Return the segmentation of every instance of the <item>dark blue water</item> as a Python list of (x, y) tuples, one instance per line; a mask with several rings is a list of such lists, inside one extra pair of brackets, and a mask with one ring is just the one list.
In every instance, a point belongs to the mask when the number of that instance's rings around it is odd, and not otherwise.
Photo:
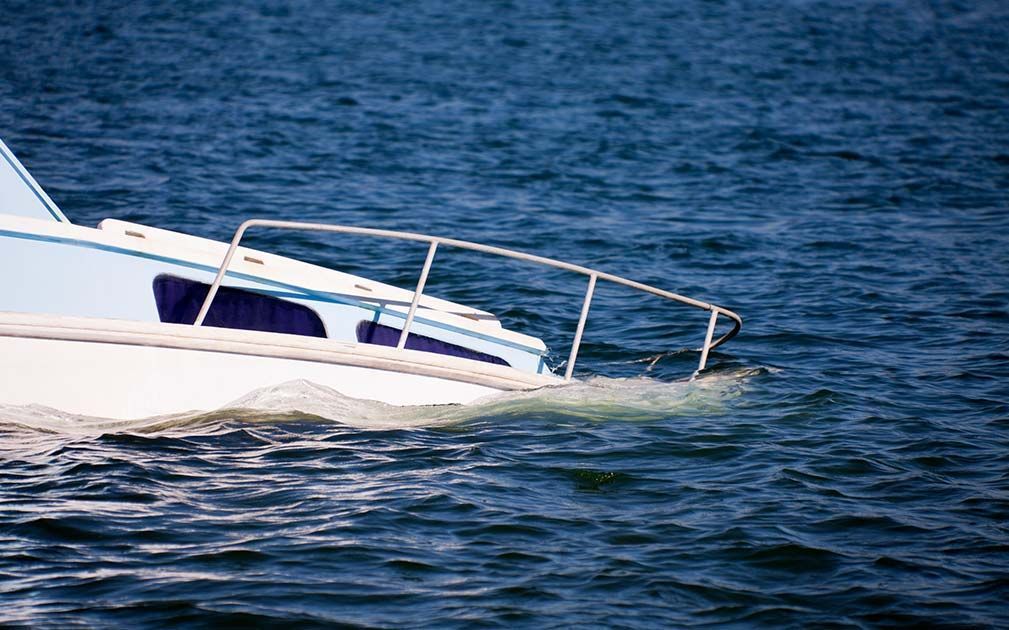
[[(6, 1), (0, 31), (0, 134), (74, 221), (88, 226), (109, 216), (224, 239), (250, 215), (369, 225), (467, 238), (586, 264), (727, 305), (747, 320), (740, 336), (713, 356), (711, 375), (691, 387), (671, 381), (691, 372), (706, 316), (605, 286), (593, 306), (579, 372), (592, 385), (471, 409), (408, 411), (401, 416), (301, 392), (303, 404), (250, 415), (229, 413), (163, 426), (89, 426), (68, 418), (0, 418), (0, 623), (30, 626), (222, 626), (510, 627), (739, 625), (867, 627), (881, 625), (994, 626), (1009, 625), (1009, 6), (1002, 2), (523, 2), (317, 3), (313, 2), (47, 3)], [(585, 285), (578, 277), (453, 253), (438, 257), (430, 292), (496, 311), (509, 326), (543, 336), (563, 359)], [(307, 234), (259, 234), (251, 244), (411, 287), (424, 249)]]

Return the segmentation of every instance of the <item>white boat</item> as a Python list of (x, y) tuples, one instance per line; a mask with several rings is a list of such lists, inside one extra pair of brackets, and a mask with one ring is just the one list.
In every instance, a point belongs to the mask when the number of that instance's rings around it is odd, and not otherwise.
[[(710, 313), (697, 371), (705, 369), (709, 351), (737, 335), (742, 319), (728, 309), (585, 267), (497, 247), (421, 234), (335, 225), (254, 219), (241, 224), (230, 244), (106, 218), (94, 229), (73, 224), (0, 140), (0, 405), (39, 405), (71, 413), (120, 420), (218, 408), (254, 390), (297, 379), (315, 382), (351, 397), (399, 405), (464, 404), (494, 393), (559, 385), (571, 380), (597, 280), (614, 282)], [(437, 251), (462, 248), (568, 270), (589, 280), (564, 374), (556, 374), (546, 363), (547, 348), (541, 339), (504, 328), (492, 313), (425, 295), (424, 288)], [(426, 243), (428, 253), (416, 287), (407, 289), (239, 246), (249, 228), (337, 232)], [(714, 339), (719, 317), (725, 317), (732, 329)]]

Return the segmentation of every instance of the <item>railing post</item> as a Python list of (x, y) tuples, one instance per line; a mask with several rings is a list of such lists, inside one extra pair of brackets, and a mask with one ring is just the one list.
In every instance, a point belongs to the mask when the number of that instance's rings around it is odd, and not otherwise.
[(418, 305), (430, 271), (438, 244), (438, 241), (431, 241), (427, 255), (408, 313), (404, 326), (397, 344), (397, 349), (404, 349), (409, 333), (410, 328), (413, 322)]
[(694, 375), (705, 369), (717, 320), (719, 314), (716, 309), (712, 309), (707, 329), (704, 343), (698, 368)]
[(575, 364), (591, 303), (597, 278), (597, 274), (593, 273), (589, 275), (589, 281), (574, 339), (567, 365), (565, 376), (565, 381), (570, 381), (572, 377)]
[(213, 301), (216, 296), (230, 264), (242, 238), (248, 226), (255, 221), (246, 221), (239, 227), (234, 236), (224, 259), (210, 287), (207, 295), (195, 320), (192, 326), (201, 326), (208, 314)]

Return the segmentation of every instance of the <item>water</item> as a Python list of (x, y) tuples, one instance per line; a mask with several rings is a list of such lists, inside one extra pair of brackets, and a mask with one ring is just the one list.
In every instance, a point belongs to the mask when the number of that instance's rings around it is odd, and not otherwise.
[[(129, 625), (658, 627), (723, 623), (745, 626), (1008, 625), (1009, 545), (1009, 8), (1001, 2), (794, 2), (763, 4), (741, 2), (233, 3), (5, 3), (0, 37), (0, 133), (73, 220), (87, 226), (109, 216), (224, 239), (249, 215), (362, 224), (472, 239), (579, 262), (727, 305), (746, 319), (741, 336), (713, 355), (711, 375), (691, 385), (675, 382), (695, 364), (705, 316), (605, 286), (594, 303), (579, 371), (585, 385), (458, 408), (392, 410), (296, 382), (253, 394), (220, 412), (121, 424), (40, 409), (0, 409), (0, 622), (16, 626)], [(563, 359), (584, 287), (581, 279), (514, 264), (450, 254), (438, 258), (430, 291), (498, 312), (509, 326), (543, 336)], [(410, 286), (423, 259), (423, 248), (318, 235), (258, 233), (251, 244)]]

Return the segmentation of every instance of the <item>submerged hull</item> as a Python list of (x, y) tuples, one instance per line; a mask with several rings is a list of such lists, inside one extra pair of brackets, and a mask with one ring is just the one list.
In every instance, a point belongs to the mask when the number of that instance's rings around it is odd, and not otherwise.
[(536, 388), (561, 382), (557, 377), (524, 373), (512, 368), (422, 352), (270, 333), (103, 319), (0, 313), (0, 404), (45, 406), (71, 413), (117, 419), (133, 419), (191, 411), (209, 411), (220, 408), (254, 390), (299, 378), (323, 385), (351, 397), (398, 405), (423, 405), (467, 403), (495, 393)]

